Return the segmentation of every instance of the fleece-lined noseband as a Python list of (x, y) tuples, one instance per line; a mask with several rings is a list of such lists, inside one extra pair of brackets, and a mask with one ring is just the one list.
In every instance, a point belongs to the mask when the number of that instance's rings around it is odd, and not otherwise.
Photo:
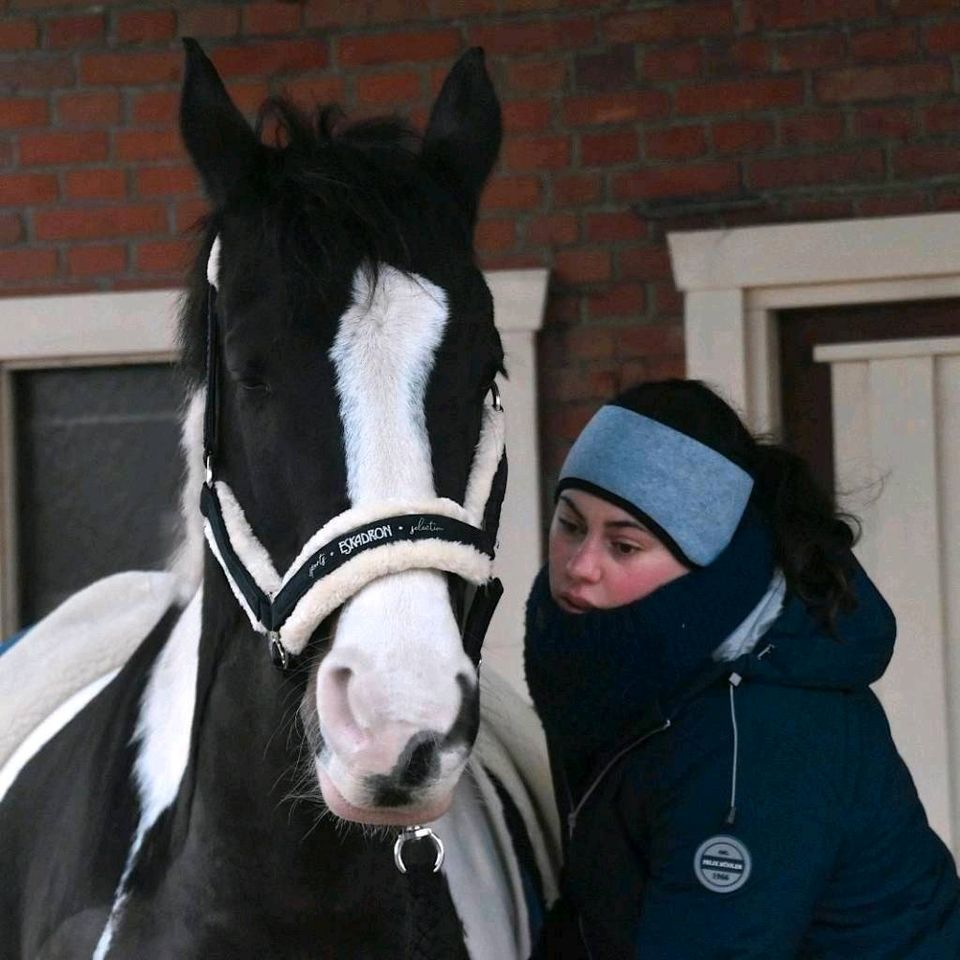
[(220, 243), (216, 237), (208, 260), (207, 367), (203, 452), (206, 477), (200, 496), (206, 538), (236, 597), (255, 630), (267, 635), (272, 660), (280, 669), (288, 668), (292, 656), (300, 654), (321, 621), (373, 579), (410, 569), (434, 569), (458, 575), (476, 588), (462, 623), (464, 649), (478, 666), (482, 641), (504, 588), (492, 572), (496, 536), (506, 481), (504, 414), (496, 386), (491, 384), (492, 404), (484, 407), (482, 425), (463, 504), (441, 497), (420, 501), (389, 500), (351, 508), (332, 518), (313, 535), (281, 578), (264, 547), (254, 535), (229, 485), (215, 477), (218, 409), (219, 334), (216, 305)]

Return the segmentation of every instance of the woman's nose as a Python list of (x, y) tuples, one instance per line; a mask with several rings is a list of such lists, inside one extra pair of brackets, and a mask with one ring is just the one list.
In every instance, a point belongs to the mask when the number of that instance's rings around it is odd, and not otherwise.
[(599, 579), (600, 573), (599, 558), (595, 544), (588, 540), (584, 540), (575, 550), (568, 563), (568, 574), (574, 578), (594, 582)]

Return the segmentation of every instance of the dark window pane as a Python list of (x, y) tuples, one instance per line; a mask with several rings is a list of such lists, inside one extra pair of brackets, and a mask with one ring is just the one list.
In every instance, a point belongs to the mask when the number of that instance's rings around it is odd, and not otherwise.
[(175, 366), (162, 364), (21, 371), (13, 375), (16, 423), (20, 606), (20, 624), (33, 623), (74, 591), (99, 578), (123, 570), (161, 568), (165, 563), (173, 543), (183, 465), (179, 445), (179, 412), (184, 389)]

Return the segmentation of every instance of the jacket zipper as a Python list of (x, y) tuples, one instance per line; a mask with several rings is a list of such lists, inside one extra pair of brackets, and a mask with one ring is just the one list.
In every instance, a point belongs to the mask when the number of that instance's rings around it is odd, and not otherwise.
[[(662, 725), (647, 732), (626, 745), (612, 757), (590, 784), (578, 803), (567, 816), (568, 837), (572, 840), (579, 812), (612, 768), (625, 755), (655, 735), (668, 729), (672, 723), (671, 719), (667, 718)], [(578, 928), (581, 941), (589, 960), (593, 960), (593, 955), (584, 929), (583, 918), (578, 912)], [(569, 800), (572, 804), (569, 787), (564, 776), (564, 782)]]
[(672, 723), (671, 719), (667, 718), (662, 725), (646, 733), (627, 744), (611, 758), (590, 784), (578, 803), (567, 816), (568, 838), (572, 839), (579, 813), (602, 781), (610, 771), (620, 760), (625, 755), (655, 735), (668, 729)]

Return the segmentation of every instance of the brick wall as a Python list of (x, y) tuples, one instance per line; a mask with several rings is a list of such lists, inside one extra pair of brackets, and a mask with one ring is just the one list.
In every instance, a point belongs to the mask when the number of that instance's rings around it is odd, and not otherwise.
[(483, 44), (504, 105), (506, 135), (501, 161), (484, 199), (477, 241), (485, 267), (549, 266), (553, 278), (540, 359), (544, 476), (550, 480), (570, 439), (601, 399), (632, 381), (684, 372), (680, 301), (672, 282), (664, 235), (669, 229), (901, 214), (956, 208), (960, 200), (960, 14), (956, 0), (541, 0), (363, 0), (214, 4), (68, 0), (0, 0), (0, 291), (2, 295), (175, 285), (187, 250), (182, 232), (204, 208), (195, 177), (184, 160), (175, 122), (183, 34), (198, 37), (215, 60), (239, 105), (250, 114), (268, 92), (285, 89), (301, 100), (339, 100), (353, 115), (400, 111), (422, 123), (439, 83), (456, 55), (471, 44)]

